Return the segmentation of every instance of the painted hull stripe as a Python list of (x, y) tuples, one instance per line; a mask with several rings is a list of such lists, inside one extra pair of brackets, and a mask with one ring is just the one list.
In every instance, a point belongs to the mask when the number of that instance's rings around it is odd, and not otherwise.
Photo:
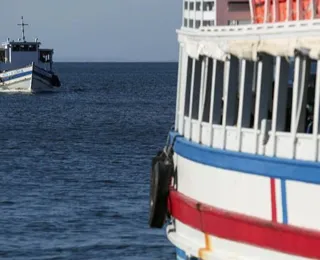
[(36, 69), (27, 71), (19, 73), (9, 76), (5, 76), (1, 78), (2, 82), (6, 82), (12, 80), (27, 76), (32, 75), (32, 74), (36, 75), (41, 78), (46, 80), (49, 81), (52, 79), (53, 74), (40, 68), (38, 68)]
[(176, 259), (179, 260), (201, 260), (197, 257), (193, 257), (195, 256), (189, 257), (188, 257), (186, 253), (181, 249), (177, 247), (176, 248), (176, 257), (177, 255)]
[(25, 72), (17, 74), (10, 76), (4, 77), (2, 78), (2, 82), (6, 82), (11, 80), (18, 79), (18, 78), (28, 76), (32, 74), (32, 71), (29, 71)]
[(270, 180), (271, 194), (271, 204), (272, 220), (273, 222), (277, 222), (277, 212), (276, 195), (276, 186), (275, 179), (271, 178)]
[(288, 224), (288, 220), (287, 203), (287, 197), (286, 186), (286, 182), (285, 180), (281, 180), (281, 188), (282, 206), (283, 222), (284, 224)]
[(168, 207), (171, 215), (183, 223), (205, 233), (221, 238), (252, 245), (293, 255), (312, 258), (320, 258), (320, 232), (281, 224), (252, 217), (229, 211), (222, 210), (208, 205), (202, 204), (174, 190), (171, 190), (168, 199)]
[(178, 248), (176, 248), (176, 251), (177, 259), (186, 259), (186, 253), (182, 250)]
[(176, 132), (170, 132), (171, 142), (175, 137), (174, 149), (175, 153), (185, 158), (195, 162), (214, 167), (230, 170), (272, 178), (278, 178), (282, 180), (291, 180), (309, 183), (320, 184), (320, 163), (316, 162), (311, 162), (296, 160), (282, 159), (274, 157), (270, 157), (245, 153), (241, 153), (223, 150), (202, 145), (189, 141), (183, 137), (179, 136)]

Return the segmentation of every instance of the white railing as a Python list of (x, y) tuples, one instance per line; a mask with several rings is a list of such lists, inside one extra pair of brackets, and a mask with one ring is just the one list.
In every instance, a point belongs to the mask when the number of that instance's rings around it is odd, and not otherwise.
[[(258, 24), (249, 24), (230, 26), (232, 25), (221, 26), (201, 27), (199, 31), (191, 32), (189, 34), (195, 36), (210, 36), (218, 38), (219, 37), (224, 37), (224, 40), (233, 39), (243, 39), (246, 34), (246, 37), (251, 36), (261, 37), (276, 36), (284, 37), (283, 33), (284, 34), (291, 36), (292, 32), (296, 36), (303, 34), (307, 34), (310, 36), (312, 36), (311, 32), (315, 32), (319, 36), (320, 19), (315, 19), (311, 20), (306, 20), (283, 22), (270, 23)], [(181, 34), (188, 34), (189, 33), (177, 30)]]
[[(280, 132), (272, 133), (272, 131), (268, 131), (266, 136), (260, 130), (256, 131), (252, 129), (243, 128), (239, 131), (237, 127), (217, 125), (211, 125), (206, 122), (201, 122), (201, 128), (198, 127), (200, 121), (181, 115), (180, 114), (178, 120), (183, 120), (184, 124), (184, 132), (178, 129), (179, 134), (183, 135), (187, 139), (193, 142), (214, 148), (232, 151), (282, 158), (293, 159), (291, 155), (291, 151), (294, 151), (295, 156), (294, 159), (310, 161), (320, 161), (320, 155), (318, 149), (320, 142), (320, 134), (314, 141), (314, 136), (310, 134), (306, 134), (298, 133), (296, 136), (296, 144), (291, 143), (292, 137), (291, 133), (285, 132)], [(258, 142), (254, 141), (258, 138)]]
[[(288, 79), (288, 70), (289, 66), (285, 58), (278, 56), (274, 58), (270, 55), (263, 54), (256, 63), (243, 59), (234, 57), (223, 62), (213, 59), (210, 67), (213, 71), (209, 71), (209, 58), (201, 57), (201, 80), (197, 79), (195, 69), (197, 60), (188, 58), (185, 45), (181, 44), (176, 113), (176, 130), (188, 140), (214, 148), (282, 158), (320, 161), (319, 145), (320, 137), (319, 115), (320, 111), (320, 59), (317, 67), (314, 100), (313, 125), (313, 134), (304, 134), (306, 116), (303, 111), (306, 104), (306, 93), (308, 72), (310, 60), (306, 54), (298, 54), (295, 58), (294, 82), (292, 98), (288, 100), (291, 104), (291, 119), (287, 115)], [(199, 103), (198, 107), (194, 107), (194, 97), (196, 89), (198, 89)], [(208, 100), (210, 94), (210, 105), (206, 104), (207, 111), (209, 118), (203, 121), (205, 105)], [(191, 76), (188, 94), (186, 90), (188, 71)], [(290, 130), (285, 130), (287, 118), (290, 119)], [(272, 120), (267, 120), (269, 111), (272, 113)], [(223, 101), (223, 109), (219, 108), (222, 99)], [(222, 117), (221, 123), (216, 123)], [(239, 94), (239, 101), (235, 100)], [(211, 76), (211, 85), (208, 83)], [(188, 69), (188, 64), (193, 66)], [(197, 111), (197, 116), (192, 112)], [(185, 105), (188, 98), (189, 103)], [(274, 78), (274, 85), (271, 79)], [(207, 90), (211, 86), (211, 91)], [(251, 93), (255, 93), (254, 98)], [(269, 100), (273, 101), (269, 105)]]

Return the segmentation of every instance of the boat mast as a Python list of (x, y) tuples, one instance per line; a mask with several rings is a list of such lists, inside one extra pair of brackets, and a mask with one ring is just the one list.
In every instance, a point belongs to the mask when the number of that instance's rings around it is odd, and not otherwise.
[(23, 16), (21, 16), (21, 24), (17, 24), (20, 26), (21, 26), (22, 34), (22, 38), (24, 42), (25, 42), (25, 41), (24, 26), (28, 26), (28, 24), (25, 24), (23, 20)]

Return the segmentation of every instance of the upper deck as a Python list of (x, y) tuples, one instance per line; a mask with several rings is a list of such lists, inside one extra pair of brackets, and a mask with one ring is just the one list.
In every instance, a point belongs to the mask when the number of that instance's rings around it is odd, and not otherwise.
[[(207, 26), (202, 19), (199, 27), (178, 29), (178, 39), (180, 46), (178, 88), (175, 130), (188, 139), (215, 148), (282, 158), (312, 161), (320, 161), (320, 21), (315, 1), (307, 0), (312, 12), (305, 7), (305, 2), (287, 0), (283, 9), (276, 9), (271, 1), (266, 1), (259, 5), (255, 2), (250, 2), (251, 24)], [(261, 5), (264, 9), (260, 10)]]
[(201, 27), (195, 31), (178, 30), (178, 41), (185, 46), (187, 52), (191, 57), (196, 58), (200, 55), (206, 55), (221, 60), (226, 59), (229, 54), (235, 55), (239, 58), (243, 58), (257, 61), (258, 54), (264, 52), (276, 56), (294, 57), (295, 51), (299, 50), (303, 52), (307, 52), (310, 57), (316, 60), (319, 55), (320, 47), (320, 19), (314, 20), (285, 22), (228, 26)]
[(225, 1), (209, 0), (183, 0), (183, 14), (182, 29), (189, 30), (196, 30), (202, 27), (209, 27), (219, 25), (226, 25), (245, 24), (250, 23), (250, 14), (249, 1), (243, 0), (229, 0)]
[(272, 24), (280, 22), (285, 22), (315, 20), (320, 18), (320, 2), (317, 0), (255, 0), (228, 0), (224, 1), (210, 0), (183, 0), (182, 25), (181, 29), (190, 31), (205, 30), (212, 27), (230, 25), (259, 24)]

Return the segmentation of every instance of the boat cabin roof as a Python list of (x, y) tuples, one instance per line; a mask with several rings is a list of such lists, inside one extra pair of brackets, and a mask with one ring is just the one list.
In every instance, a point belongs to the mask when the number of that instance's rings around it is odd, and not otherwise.
[(6, 44), (8, 45), (40, 45), (41, 43), (36, 41), (36, 42), (23, 41), (19, 41), (15, 42), (16, 41), (11, 41)]
[(19, 45), (36, 45), (40, 46), (41, 44), (40, 42), (36, 41), (33, 42), (29, 41), (9, 41), (2, 43), (2, 46), (6, 46)]
[(41, 51), (46, 52), (53, 52), (53, 49), (48, 49), (42, 48), (44, 49), (40, 49)]

